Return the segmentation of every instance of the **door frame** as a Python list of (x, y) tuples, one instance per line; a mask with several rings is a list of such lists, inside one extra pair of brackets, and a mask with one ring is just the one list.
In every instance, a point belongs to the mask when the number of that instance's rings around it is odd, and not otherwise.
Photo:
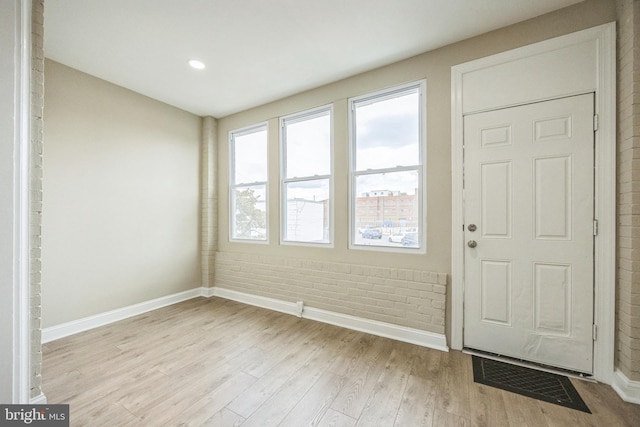
[(0, 233), (4, 236), (0, 242), (0, 290), (3, 296), (0, 300), (0, 341), (7, 359), (2, 361), (0, 399), (3, 403), (26, 404), (30, 402), (31, 338), (30, 306), (30, 193), (31, 103), (31, 28), (32, 0), (12, 0), (1, 3), (8, 11), (2, 19), (4, 25), (0, 26), (0, 45), (12, 54), (7, 55), (7, 66), (0, 69), (0, 92), (7, 95), (0, 103), (3, 118), (8, 117), (7, 125), (0, 130), (0, 148), (3, 154), (0, 166), (4, 177), (10, 177), (0, 182), (0, 202), (4, 205), (0, 217)]
[[(466, 79), (471, 73), (507, 64), (530, 60), (538, 55), (551, 54), (555, 51), (580, 45), (577, 49), (584, 49), (584, 42), (591, 42), (592, 54), (595, 58), (595, 70), (591, 70), (595, 77), (594, 88), (580, 93), (595, 92), (595, 113), (598, 117), (597, 131), (595, 135), (595, 148), (594, 213), (598, 223), (598, 234), (594, 241), (594, 323), (597, 327), (597, 338), (594, 342), (593, 367), (594, 379), (609, 384), (614, 381), (615, 317), (616, 211), (616, 31), (615, 22), (602, 25), (451, 67), (451, 92), (452, 102), (451, 115), (452, 218), (451, 313), (450, 347), (459, 351), (463, 348), (464, 284), (464, 269), (465, 253), (463, 225), (464, 221), (463, 174), (464, 163), (463, 150), (463, 136), (464, 94)], [(531, 98), (520, 102), (497, 106), (492, 109), (580, 94), (572, 91), (536, 99)]]

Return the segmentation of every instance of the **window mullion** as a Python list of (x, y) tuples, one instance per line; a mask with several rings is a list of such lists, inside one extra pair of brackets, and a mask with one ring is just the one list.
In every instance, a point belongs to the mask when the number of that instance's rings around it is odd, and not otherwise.
[(377, 169), (369, 169), (357, 171), (353, 171), (353, 175), (366, 175), (383, 174), (397, 172), (419, 170), (423, 167), (420, 165), (414, 165), (412, 166), (400, 166), (391, 168)]
[(283, 178), (282, 181), (285, 184), (292, 182), (303, 182), (308, 181), (323, 180), (330, 179), (332, 175), (316, 175), (312, 176), (298, 177), (287, 178)]

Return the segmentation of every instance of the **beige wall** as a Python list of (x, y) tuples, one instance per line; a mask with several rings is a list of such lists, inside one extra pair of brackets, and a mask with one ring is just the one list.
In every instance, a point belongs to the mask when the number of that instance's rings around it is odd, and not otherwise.
[[(256, 108), (220, 119), (218, 125), (219, 157), (218, 189), (219, 195), (219, 251), (245, 254), (244, 260), (251, 260), (253, 255), (267, 254), (278, 265), (303, 265), (305, 260), (343, 263), (353, 266), (368, 266), (395, 268), (421, 273), (450, 274), (451, 231), (450, 124), (451, 89), (450, 82), (451, 66), (482, 57), (616, 20), (615, 1), (584, 1), (574, 6), (408, 59), (404, 61)], [(347, 168), (348, 143), (347, 98), (422, 78), (427, 82), (427, 255), (389, 253), (348, 249), (348, 221)], [(329, 103), (334, 105), (335, 183), (335, 247), (332, 249), (279, 245), (279, 210), (278, 117)], [(228, 131), (263, 121), (269, 123), (269, 175), (270, 209), (269, 213), (270, 241), (269, 246), (229, 242), (228, 169)], [(342, 308), (341, 299), (364, 303), (372, 308), (379, 304), (389, 304), (388, 300), (370, 289), (346, 289), (338, 285), (328, 294), (310, 285), (302, 288), (292, 285), (289, 299), (304, 298), (323, 301), (323, 308), (335, 307), (337, 311), (352, 313), (349, 309)], [(282, 280), (278, 280), (277, 269), (269, 279), (262, 280), (243, 273), (255, 267), (256, 263), (242, 271), (225, 270), (224, 277), (216, 276), (214, 283), (219, 286), (283, 299)], [(423, 304), (432, 304), (434, 295), (430, 294), (427, 299), (408, 308), (413, 316), (418, 317)], [(435, 322), (424, 329), (442, 333), (441, 313), (437, 313)], [(392, 295), (392, 301), (406, 304), (408, 295)], [(413, 325), (405, 319), (398, 318), (393, 322), (409, 326)], [(308, 269), (295, 266), (297, 274), (309, 274)], [(239, 287), (243, 281), (249, 281), (249, 286)]]
[(45, 70), (46, 86), (44, 120), (44, 212), (42, 238), (42, 327), (48, 327), (186, 290), (200, 285), (199, 239), (199, 168), (200, 118), (47, 59)]

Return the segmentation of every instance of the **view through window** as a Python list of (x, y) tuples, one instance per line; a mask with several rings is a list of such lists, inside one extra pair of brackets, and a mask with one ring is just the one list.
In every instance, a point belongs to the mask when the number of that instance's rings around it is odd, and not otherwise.
[(268, 177), (267, 154), (267, 124), (230, 132), (230, 193), (231, 239), (263, 241), (267, 241), (267, 211), (267, 185)]
[(331, 243), (331, 228), (332, 206), (331, 199), (332, 187), (331, 183), (332, 163), (331, 122), (331, 106), (297, 114), (281, 119), (282, 209), (282, 241), (326, 244)]
[(351, 196), (351, 226), (351, 245), (391, 248), (420, 249), (424, 248), (424, 231), (423, 208), (424, 197), (423, 166), (423, 105), (424, 81), (412, 85), (351, 99)]

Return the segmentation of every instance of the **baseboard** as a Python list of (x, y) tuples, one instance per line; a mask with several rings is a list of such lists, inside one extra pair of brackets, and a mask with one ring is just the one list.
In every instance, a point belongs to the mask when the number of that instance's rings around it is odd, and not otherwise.
[[(301, 317), (341, 327), (401, 341), (426, 347), (443, 351), (448, 351), (445, 335), (421, 330), (363, 318), (305, 306), (302, 312)], [(299, 315), (297, 304), (280, 300), (239, 292), (217, 287), (209, 288), (213, 296), (232, 300), (293, 315)]]
[(612, 387), (624, 401), (631, 403), (640, 404), (640, 382), (631, 380), (627, 378), (625, 374), (620, 371), (621, 370), (616, 369), (613, 375)]
[(200, 296), (209, 298), (213, 296), (214, 296), (214, 288), (212, 287), (204, 287), (204, 286), (200, 288), (201, 291)]
[[(208, 297), (215, 296), (292, 315), (299, 315), (297, 303), (244, 293), (217, 287), (201, 287), (159, 298), (66, 323), (43, 329), (42, 334), (42, 342), (47, 343), (68, 336), (102, 326), (173, 304), (197, 297)], [(363, 318), (305, 306), (301, 317), (333, 325), (418, 345), (443, 351), (448, 351), (445, 335)]]
[(288, 302), (276, 299), (240, 292), (217, 287), (212, 287), (213, 292), (212, 296), (219, 297), (267, 309), (293, 315), (298, 315), (295, 303)]
[(81, 332), (105, 325), (150, 311), (200, 296), (208, 296), (209, 291), (204, 287), (199, 287), (193, 289), (162, 297), (95, 315), (51, 327), (42, 329), (42, 342), (46, 343)]
[(29, 403), (32, 405), (34, 405), (47, 404), (47, 400), (45, 395), (44, 393), (40, 393), (38, 396), (31, 398)]

